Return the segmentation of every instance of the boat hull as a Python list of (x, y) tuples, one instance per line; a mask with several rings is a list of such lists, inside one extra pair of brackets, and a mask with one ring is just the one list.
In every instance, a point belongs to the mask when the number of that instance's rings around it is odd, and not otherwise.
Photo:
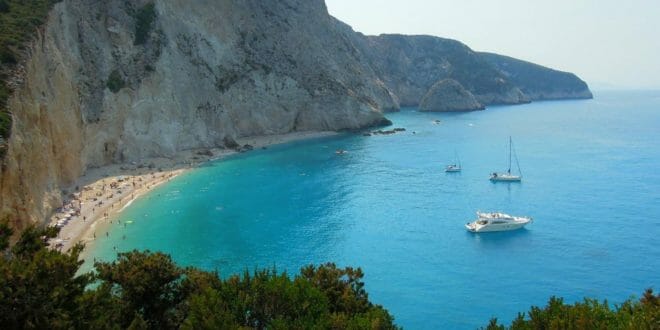
[(497, 176), (491, 176), (490, 179), (491, 182), (519, 182), (521, 181), (521, 177), (520, 176), (510, 175), (499, 175)]
[(444, 170), (446, 171), (444, 172), (452, 173), (461, 172), (461, 169), (459, 168), (448, 168)]
[(471, 232), (477, 233), (484, 232), (491, 232), (510, 231), (520, 229), (524, 227), (528, 222), (524, 223), (510, 223), (498, 225), (493, 224), (481, 226), (482, 225), (474, 225), (471, 223), (465, 225), (467, 230)]

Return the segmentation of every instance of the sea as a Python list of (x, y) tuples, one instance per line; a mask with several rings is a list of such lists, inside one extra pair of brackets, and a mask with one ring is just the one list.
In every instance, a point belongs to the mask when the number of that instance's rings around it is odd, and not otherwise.
[[(88, 247), (86, 268), (95, 260), (114, 260), (118, 251), (147, 250), (168, 252), (178, 264), (219, 271), (222, 277), (259, 268), (274, 268), (294, 275), (305, 265), (333, 262), (340, 266), (362, 267), (370, 300), (392, 312), (397, 324), (409, 329), (475, 329), (487, 325), (491, 317), (507, 323), (533, 305), (544, 306), (552, 295), (571, 303), (590, 296), (614, 304), (641, 295), (646, 288), (660, 289), (660, 107), (660, 91), (600, 91), (590, 100), (549, 101), (513, 106), (490, 106), (487, 110), (462, 113), (425, 113), (409, 107), (387, 115), (395, 127), (406, 128), (397, 134), (365, 136), (351, 133), (278, 145), (210, 162), (182, 175), (129, 205), (108, 232)], [(531, 216), (535, 221), (522, 230), (494, 233), (469, 233), (463, 225), (475, 219), (477, 210)], [(490, 183), (488, 174), (508, 169), (510, 136), (523, 178), (521, 183)], [(460, 161), (462, 173), (444, 173), (445, 165)], [(514, 158), (512, 172), (519, 172)]]

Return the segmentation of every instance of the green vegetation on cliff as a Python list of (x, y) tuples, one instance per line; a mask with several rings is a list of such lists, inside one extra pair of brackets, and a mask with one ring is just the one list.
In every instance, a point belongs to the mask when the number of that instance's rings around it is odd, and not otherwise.
[(13, 247), (8, 248), (8, 239), (12, 233), (8, 226), (0, 224), (0, 329), (28, 328), (59, 329), (113, 329), (128, 328), (151, 329), (233, 329), (246, 328), (265, 329), (394, 329), (393, 318), (385, 309), (370, 302), (362, 281), (363, 273), (359, 268), (338, 268), (333, 264), (305, 267), (294, 277), (271, 270), (262, 270), (221, 279), (217, 273), (191, 268), (182, 268), (173, 263), (170, 257), (161, 253), (137, 252), (120, 253), (117, 261), (109, 263), (95, 263), (95, 273), (77, 274), (82, 262), (78, 260), (82, 247), (77, 245), (69, 254), (45, 248), (42, 237), (55, 237), (58, 231), (52, 229), (40, 230), (28, 228)]
[(113, 70), (110, 74), (106, 83), (106, 86), (114, 93), (116, 93), (124, 87), (125, 87), (125, 82), (122, 77), (118, 70)]
[(6, 142), (11, 133), (11, 126), (12, 122), (11, 115), (7, 107), (7, 102), (12, 91), (8, 81), (11, 77), (11, 73), (15, 66), (20, 60), (25, 49), (26, 44), (33, 38), (36, 33), (38, 28), (45, 23), (49, 11), (53, 4), (61, 0), (0, 0), (0, 158), (3, 157), (6, 151)]
[(153, 3), (148, 3), (139, 9), (135, 15), (136, 23), (136, 27), (134, 43), (135, 45), (139, 45), (143, 44), (148, 40), (148, 36), (151, 31), (153, 23), (156, 17), (155, 4)]

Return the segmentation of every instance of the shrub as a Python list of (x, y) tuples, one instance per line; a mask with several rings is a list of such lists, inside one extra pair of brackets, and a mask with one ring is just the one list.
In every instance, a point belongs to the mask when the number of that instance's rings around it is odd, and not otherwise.
[(137, 12), (135, 16), (136, 22), (136, 26), (134, 44), (136, 45), (140, 45), (144, 44), (147, 40), (152, 27), (154, 21), (156, 17), (155, 7), (154, 3), (149, 3), (144, 6), (140, 8)]
[(114, 93), (116, 93), (124, 87), (125, 87), (125, 82), (122, 77), (118, 70), (113, 70), (110, 74), (107, 81), (106, 86)]
[(12, 119), (11, 114), (7, 112), (3, 111), (0, 111), (0, 138), (4, 140), (8, 139), (11, 133)]
[(644, 292), (642, 298), (636, 301), (630, 299), (619, 305), (615, 305), (613, 309), (608, 305), (607, 301), (601, 302), (595, 299), (586, 298), (581, 302), (577, 302), (571, 305), (565, 304), (562, 298), (551, 297), (545, 307), (532, 306), (527, 313), (528, 319), (524, 313), (519, 313), (509, 327), (498, 324), (496, 319), (491, 319), (486, 329), (490, 330), (519, 329), (660, 329), (660, 295), (655, 295), (651, 288)]
[(10, 9), (9, 5), (6, 0), (0, 0), (0, 13), (8, 13)]
[(0, 50), (0, 63), (5, 64), (16, 64), (17, 60), (16, 56), (12, 50), (7, 47), (3, 46)]
[(6, 223), (0, 222), (0, 329), (40, 328), (103, 329), (234, 329), (238, 328), (271, 329), (395, 329), (392, 316), (380, 306), (371, 304), (363, 287), (361, 269), (339, 268), (332, 264), (304, 268), (300, 274), (292, 277), (274, 270), (262, 270), (221, 279), (217, 273), (179, 266), (166, 254), (134, 251), (120, 254), (115, 262), (95, 262), (95, 274), (78, 274), (82, 246), (78, 245), (69, 254), (46, 248), (43, 238), (57, 236), (57, 228), (42, 229), (28, 228), (12, 248), (8, 244), (12, 231)]

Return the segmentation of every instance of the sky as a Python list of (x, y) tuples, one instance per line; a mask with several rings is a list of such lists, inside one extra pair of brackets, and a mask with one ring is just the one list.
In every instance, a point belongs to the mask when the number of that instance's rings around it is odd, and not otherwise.
[(403, 1), (385, 0), (326, 0), (326, 4), (331, 15), (352, 26), (354, 30), (370, 35), (377, 35), (383, 33), (426, 34), (459, 40), (475, 50), (493, 52), (529, 61), (556, 69), (575, 73), (588, 83), (592, 89), (611, 88), (650, 89), (660, 89), (660, 0), (558, 0), (552, 1), (530, 0), (407, 0)]

